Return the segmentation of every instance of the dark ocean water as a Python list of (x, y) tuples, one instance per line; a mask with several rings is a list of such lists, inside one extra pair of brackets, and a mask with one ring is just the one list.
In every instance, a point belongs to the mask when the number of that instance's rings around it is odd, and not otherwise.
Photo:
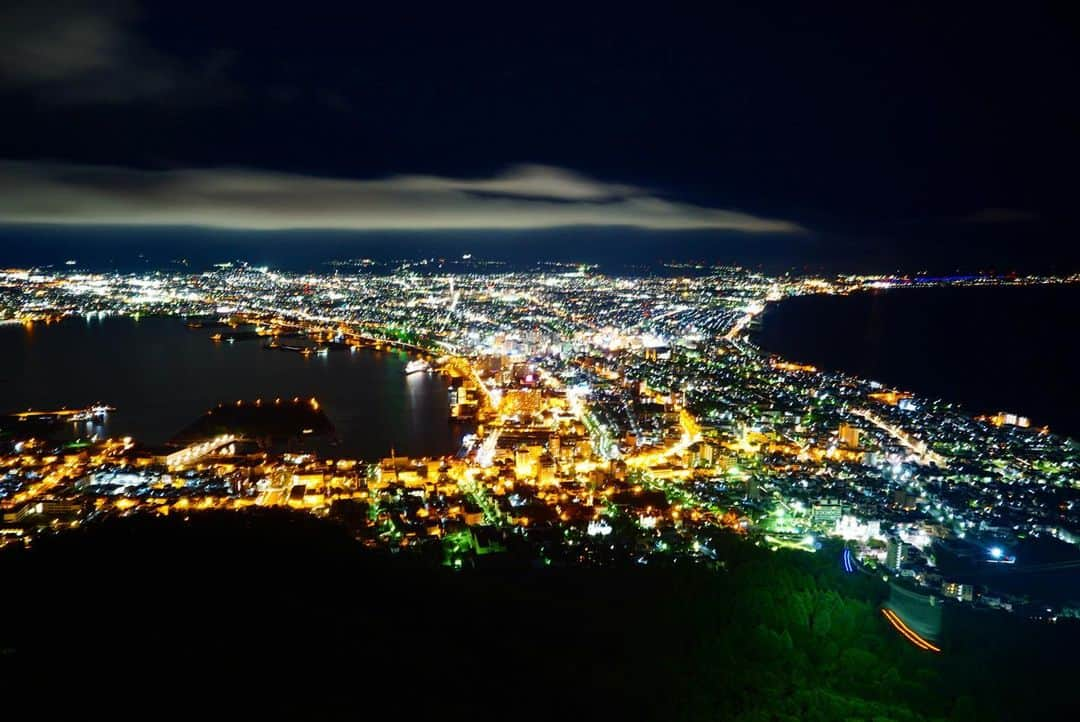
[(182, 320), (170, 318), (111, 318), (100, 320), (69, 319), (54, 325), (36, 324), (30, 331), (19, 325), (0, 325), (0, 413), (26, 409), (81, 408), (100, 400), (117, 408), (109, 417), (104, 432), (113, 436), (129, 435), (150, 444), (163, 443), (218, 403), (259, 398), (316, 397), (336, 429), (342, 452), (372, 460), (388, 455), (392, 445), (400, 455), (440, 455), (457, 451), (462, 430), (448, 423), (449, 408), (446, 384), (440, 377), (426, 374), (403, 375), (408, 358), (404, 352), (367, 350), (306, 357), (299, 354), (264, 350), (260, 339), (215, 344), (210, 339), (211, 330), (189, 330)]
[(766, 310), (756, 340), (764, 349), (826, 369), (843, 371), (921, 394), (959, 402), (973, 413), (1005, 411), (1026, 415), (1037, 425), (1049, 425), (1052, 430), (1080, 439), (1080, 290), (1080, 286), (900, 289), (841, 296), (815, 296), (790, 298)]
[(934, 552), (939, 571), (949, 580), (985, 586), (995, 591), (1029, 596), (1033, 599), (1058, 604), (1066, 603), (1075, 604), (1080, 603), (1080, 569), (1072, 567), (1046, 569), (1045, 565), (1080, 561), (1080, 548), (1049, 537), (1029, 538), (1003, 545), (1016, 560), (1015, 564), (988, 564), (986, 554), (978, 551), (971, 555), (961, 557), (939, 544), (935, 545)]

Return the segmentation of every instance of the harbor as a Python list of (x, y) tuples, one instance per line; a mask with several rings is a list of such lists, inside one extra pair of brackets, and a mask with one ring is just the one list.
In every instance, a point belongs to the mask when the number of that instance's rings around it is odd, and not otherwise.
[[(335, 429), (336, 453), (371, 459), (382, 458), (392, 446), (405, 455), (435, 455), (455, 453), (469, 425), (446, 423), (451, 416), (450, 380), (442, 373), (405, 374), (405, 368), (416, 352), (338, 343), (332, 337), (319, 339), (289, 327), (274, 335), (231, 343), (211, 340), (212, 335), (226, 330), (205, 320), (193, 329), (189, 319), (108, 317), (100, 319), (69, 319), (27, 331), (21, 324), (0, 327), (9, 352), (0, 363), (0, 414), (20, 414), (6, 417), (6, 424), (32, 424), (60, 440), (132, 436), (152, 445), (166, 443), (208, 409), (238, 400), (318, 398)], [(284, 346), (313, 348), (310, 354), (288, 349), (266, 350), (263, 345), (275, 340)], [(70, 348), (80, 348), (77, 366), (71, 363)], [(315, 351), (315, 344), (327, 348), (323, 354)]]

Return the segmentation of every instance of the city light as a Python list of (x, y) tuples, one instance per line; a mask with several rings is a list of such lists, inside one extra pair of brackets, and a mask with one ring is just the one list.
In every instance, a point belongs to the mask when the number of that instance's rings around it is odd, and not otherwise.
[[(15, 470), (0, 504), (19, 531), (0, 538), (27, 541), (70, 501), (39, 507), (43, 500), (93, 499), (97, 514), (168, 513), (173, 509), (284, 506), (325, 517), (337, 499), (362, 499), (374, 509), (362, 531), (369, 545), (410, 550), (444, 541), (461, 526), (514, 536), (552, 559), (544, 535), (557, 528), (566, 556), (610, 564), (614, 548), (636, 549), (634, 560), (700, 558), (718, 528), (776, 549), (810, 553), (844, 539), (840, 566), (846, 575), (861, 571), (965, 604), (1013, 604), (1000, 592), (957, 594), (933, 564), (938, 543), (981, 549), (990, 561), (1010, 565), (1015, 558), (979, 535), (984, 527), (1069, 540), (1080, 510), (1060, 481), (1080, 465), (1077, 450), (1063, 437), (1026, 427), (1017, 413), (977, 418), (955, 406), (766, 353), (749, 340), (768, 305), (801, 295), (855, 293), (896, 281), (878, 276), (778, 277), (731, 267), (708, 267), (693, 275), (622, 277), (599, 273), (494, 271), (475, 255), (454, 271), (432, 272), (435, 261), (335, 266), (335, 273), (291, 273), (231, 262), (200, 274), (0, 271), (0, 320), (55, 322), (65, 317), (184, 317), (196, 342), (231, 341), (217, 350), (228, 355), (247, 342), (307, 364), (340, 351), (400, 354), (397, 375), (380, 382), (407, 384), (413, 394), (445, 384), (448, 414), (461, 448), (443, 457), (407, 456), (389, 447), (376, 459), (321, 457), (323, 402), (289, 388), (267, 390), (255, 399), (231, 398), (209, 412), (215, 430), (170, 449), (151, 451), (138, 436), (112, 441), (100, 431), (115, 409), (101, 401), (82, 409), (20, 409), (12, 418), (30, 425), (58, 419), (91, 422), (93, 434), (82, 446), (59, 449), (17, 433), (0, 462)], [(288, 454), (274, 451), (247, 428), (221, 433), (228, 420), (280, 413), (285, 420), (300, 407), (319, 416), (296, 417)], [(1056, 283), (1050, 278), (967, 278), (929, 283), (925, 286)], [(589, 545), (603, 539), (620, 542), (604, 552)], [(1061, 496), (1062, 503), (1043, 503), (1048, 489)]]

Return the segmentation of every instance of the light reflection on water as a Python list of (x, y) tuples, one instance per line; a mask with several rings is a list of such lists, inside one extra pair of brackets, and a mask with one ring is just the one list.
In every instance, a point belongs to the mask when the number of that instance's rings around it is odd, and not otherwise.
[(48, 325), (0, 327), (0, 413), (28, 409), (78, 408), (101, 401), (117, 408), (101, 423), (75, 422), (71, 436), (131, 436), (150, 444), (163, 443), (216, 404), (240, 399), (316, 397), (337, 430), (340, 453), (373, 460), (387, 454), (392, 445), (399, 454), (430, 455), (455, 453), (464, 429), (448, 424), (449, 407), (446, 382), (436, 374), (403, 374), (409, 355), (398, 351), (333, 352), (319, 357), (263, 349), (261, 339), (221, 343), (210, 341), (211, 330), (189, 330), (180, 318), (111, 318), (71, 319)]

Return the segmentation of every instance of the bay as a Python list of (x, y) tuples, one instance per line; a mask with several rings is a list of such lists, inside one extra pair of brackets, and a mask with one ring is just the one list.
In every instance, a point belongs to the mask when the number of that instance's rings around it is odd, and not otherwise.
[(790, 298), (767, 308), (754, 339), (764, 349), (794, 361), (809, 363), (823, 369), (841, 371), (926, 396), (958, 402), (973, 414), (1005, 411), (1028, 416), (1034, 425), (1049, 425), (1051, 430), (1080, 439), (1080, 377), (1077, 373), (1080, 331), (1080, 286), (1055, 285), (1047, 286), (958, 287), (886, 290), (840, 296), (807, 296)]
[(0, 325), (0, 412), (7, 413), (29, 409), (81, 408), (100, 401), (117, 408), (109, 414), (102, 433), (112, 436), (130, 436), (149, 444), (162, 444), (213, 406), (238, 400), (316, 398), (336, 429), (341, 454), (372, 461), (388, 455), (392, 446), (399, 455), (444, 455), (457, 451), (464, 428), (448, 424), (449, 408), (447, 385), (441, 377), (424, 373), (403, 374), (409, 356), (403, 351), (357, 350), (310, 356), (264, 349), (261, 339), (214, 343), (207, 329), (191, 329), (179, 318), (69, 318), (56, 324)]

